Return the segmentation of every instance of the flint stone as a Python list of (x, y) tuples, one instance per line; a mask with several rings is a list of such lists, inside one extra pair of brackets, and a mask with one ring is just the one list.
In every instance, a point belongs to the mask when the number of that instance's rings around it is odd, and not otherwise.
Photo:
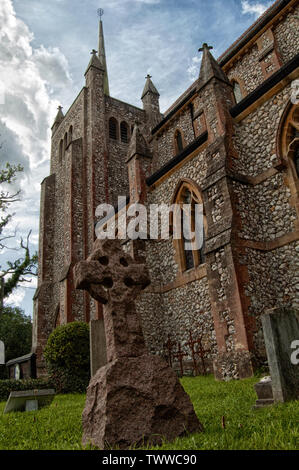
[(82, 441), (83, 445), (91, 444), (102, 449), (114, 446), (124, 449), (130, 447), (134, 443), (137, 447), (147, 443), (151, 445), (160, 445), (163, 438), (170, 441), (178, 436), (182, 436), (188, 433), (204, 431), (196, 415), (189, 397), (181, 385), (175, 373), (161, 357), (146, 354), (142, 356), (129, 358), (119, 358), (99, 369), (90, 382), (87, 392), (85, 408), (82, 416), (84, 433)]

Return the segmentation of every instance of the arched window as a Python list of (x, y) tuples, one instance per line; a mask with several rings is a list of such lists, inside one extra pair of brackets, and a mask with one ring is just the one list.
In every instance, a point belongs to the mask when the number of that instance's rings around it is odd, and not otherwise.
[(121, 141), (125, 143), (128, 143), (128, 127), (127, 123), (123, 121), (120, 126)]
[(60, 313), (60, 304), (58, 304), (56, 308), (55, 315), (55, 324), (54, 328), (56, 328), (61, 324)]
[[(177, 223), (181, 223), (181, 236), (178, 240), (174, 240), (175, 247), (178, 253), (178, 258), (181, 270), (182, 271), (186, 271), (205, 263), (205, 256), (204, 252), (205, 248), (205, 233), (207, 229), (206, 224), (206, 220), (202, 198), (200, 192), (192, 182), (188, 181), (184, 181), (177, 190), (174, 202), (180, 209), (180, 220), (177, 219)], [(197, 223), (197, 237), (194, 236), (196, 229), (196, 221)]]
[(282, 159), (289, 162), (292, 169), (294, 175), (296, 179), (299, 178), (299, 105), (290, 105), (284, 114), (280, 127), (279, 137), (280, 151)]
[(243, 96), (240, 84), (238, 81), (235, 80), (232, 82), (233, 86), (233, 91), (236, 103), (239, 103), (243, 98)]
[(183, 150), (184, 146), (183, 142), (183, 138), (182, 134), (180, 130), (177, 130), (175, 133), (175, 148), (176, 154), (178, 154)]
[(60, 140), (59, 149), (59, 162), (63, 161), (62, 160), (63, 154), (63, 139)]
[(69, 145), (72, 141), (73, 137), (73, 126), (71, 125), (69, 129), (68, 143)]
[(114, 140), (117, 140), (118, 138), (118, 131), (117, 133), (118, 124), (117, 120), (115, 118), (111, 117), (109, 120), (109, 137)]
[(62, 153), (65, 153), (65, 151), (68, 145), (68, 134), (66, 131), (64, 138), (64, 150), (63, 148), (64, 152)]

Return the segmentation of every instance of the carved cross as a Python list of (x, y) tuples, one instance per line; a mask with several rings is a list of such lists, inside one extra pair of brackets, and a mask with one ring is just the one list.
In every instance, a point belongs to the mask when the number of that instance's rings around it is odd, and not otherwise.
[(140, 319), (135, 307), (135, 300), (141, 291), (150, 284), (149, 274), (144, 264), (136, 264), (131, 256), (123, 251), (119, 240), (99, 240), (95, 241), (92, 253), (87, 259), (76, 264), (74, 268), (74, 280), (76, 289), (87, 290), (92, 297), (104, 305), (103, 313), (104, 319), (108, 362), (123, 356), (132, 357), (141, 355), (146, 352)]

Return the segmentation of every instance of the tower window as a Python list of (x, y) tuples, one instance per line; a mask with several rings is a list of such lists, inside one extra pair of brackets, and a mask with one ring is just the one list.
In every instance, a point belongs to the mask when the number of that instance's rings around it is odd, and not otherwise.
[(64, 148), (63, 151), (64, 149), (64, 153), (66, 149), (68, 144), (68, 133), (65, 133), (64, 140)]
[(126, 122), (122, 122), (120, 126), (121, 141), (125, 143), (128, 143), (128, 126)]
[(68, 143), (71, 143), (73, 138), (73, 126), (70, 126), (69, 130)]
[(112, 118), (109, 119), (109, 137), (114, 140), (117, 140), (118, 134), (117, 136), (117, 131), (118, 123), (116, 119), (112, 117)]
[(63, 139), (60, 140), (59, 149), (59, 162), (63, 161), (62, 160), (63, 154)]

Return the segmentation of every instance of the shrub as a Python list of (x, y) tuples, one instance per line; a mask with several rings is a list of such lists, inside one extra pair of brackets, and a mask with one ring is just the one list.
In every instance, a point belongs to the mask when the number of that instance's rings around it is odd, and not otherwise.
[(39, 389), (44, 389), (55, 388), (50, 380), (44, 379), (24, 379), (20, 380), (8, 379), (6, 380), (0, 380), (0, 401), (5, 401), (8, 399), (10, 392), (15, 391), (19, 391)]
[(58, 327), (53, 331), (49, 337), (44, 353), (51, 382), (55, 385), (55, 388), (58, 393), (80, 393), (85, 391), (90, 379), (90, 363), (89, 340), (89, 325), (83, 322), (72, 322)]

